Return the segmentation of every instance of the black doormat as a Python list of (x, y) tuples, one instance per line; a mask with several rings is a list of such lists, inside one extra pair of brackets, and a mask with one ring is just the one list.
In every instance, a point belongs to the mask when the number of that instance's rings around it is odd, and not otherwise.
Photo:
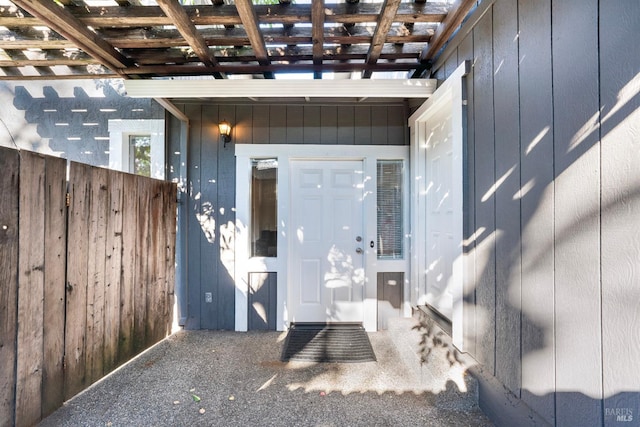
[(283, 361), (296, 361), (338, 363), (368, 362), (377, 361), (367, 334), (361, 324), (345, 323), (336, 324), (312, 323), (296, 323), (291, 326), (286, 338), (281, 359)]

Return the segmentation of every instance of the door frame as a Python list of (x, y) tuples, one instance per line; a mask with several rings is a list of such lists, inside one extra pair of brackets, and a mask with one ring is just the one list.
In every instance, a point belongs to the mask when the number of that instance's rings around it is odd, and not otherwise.
[(464, 61), (434, 93), (431, 97), (420, 106), (409, 118), (411, 141), (411, 196), (411, 208), (412, 252), (411, 275), (412, 288), (411, 303), (417, 306), (426, 304), (427, 287), (426, 283), (427, 259), (426, 246), (428, 242), (426, 209), (427, 205), (427, 147), (429, 135), (429, 118), (438, 110), (446, 108), (451, 110), (453, 159), (451, 167), (453, 193), (457, 196), (452, 201), (452, 208), (454, 215), (451, 233), (456, 244), (457, 251), (453, 264), (451, 274), (453, 301), (453, 312), (450, 320), (452, 324), (452, 342), (459, 350), (464, 351), (464, 268), (463, 211), (464, 189), (463, 182), (464, 150), (466, 118), (466, 100), (464, 96), (464, 79), (470, 71), (470, 61)]
[[(291, 160), (362, 160), (364, 173), (363, 228), (363, 241), (377, 240), (376, 201), (377, 194), (376, 183), (376, 172), (377, 160), (404, 160), (406, 165), (405, 174), (409, 172), (409, 146), (302, 145), (278, 144), (241, 144), (235, 146), (236, 165), (236, 238), (234, 243), (235, 263), (234, 271), (235, 281), (235, 331), (246, 331), (248, 326), (248, 281), (249, 273), (260, 272), (275, 272), (277, 276), (277, 301), (276, 328), (280, 331), (286, 330), (290, 325), (288, 309), (289, 263), (288, 247), (290, 204), (289, 165)], [(277, 184), (278, 192), (278, 228), (277, 257), (250, 257), (250, 235), (249, 231), (250, 217), (251, 160), (262, 158), (278, 158)], [(363, 326), (368, 331), (375, 331), (377, 327), (377, 271), (403, 271), (409, 276), (409, 255), (404, 260), (390, 261), (377, 261), (377, 249), (365, 245), (364, 263), (366, 282), (363, 308), (364, 312)], [(405, 245), (407, 254), (410, 246), (408, 232)], [(407, 300), (405, 304), (405, 313), (411, 309)], [(409, 297), (410, 292), (404, 292), (405, 298)], [(405, 199), (408, 195), (408, 184), (406, 192)]]

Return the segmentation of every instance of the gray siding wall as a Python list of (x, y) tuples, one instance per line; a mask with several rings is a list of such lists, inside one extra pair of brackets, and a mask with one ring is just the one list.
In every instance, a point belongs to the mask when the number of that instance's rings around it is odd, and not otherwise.
[[(464, 60), (472, 60), (473, 68), (467, 79), (468, 102), (465, 237), (478, 236), (466, 255), (466, 346), (485, 372), (512, 396), (507, 400), (513, 407), (525, 405), (548, 423), (558, 425), (618, 425), (620, 414), (633, 417), (626, 425), (640, 425), (640, 326), (638, 286), (640, 275), (640, 101), (638, 75), (640, 68), (640, 3), (636, 0), (602, 1), (592, 0), (534, 1), (496, 0), (468, 34), (464, 34), (434, 75), (443, 80)], [(502, 395), (494, 390), (481, 395), (481, 404), (499, 425), (515, 425), (510, 411), (491, 399)]]
[[(189, 117), (188, 139), (185, 135), (184, 125), (172, 118), (167, 119), (169, 178), (180, 183), (179, 223), (186, 232), (179, 234), (178, 249), (183, 248), (177, 255), (183, 262), (176, 274), (183, 286), (178, 286), (176, 292), (185, 296), (179, 310), (180, 321), (189, 329), (222, 329), (233, 330), (235, 326), (235, 297), (233, 247), (235, 235), (235, 169), (234, 144), (330, 144), (353, 145), (363, 144), (408, 145), (407, 121), (409, 110), (405, 103), (316, 105), (175, 103)], [(219, 138), (217, 124), (224, 119), (232, 123), (232, 142), (225, 148)], [(206, 293), (211, 293), (211, 302), (205, 302)]]

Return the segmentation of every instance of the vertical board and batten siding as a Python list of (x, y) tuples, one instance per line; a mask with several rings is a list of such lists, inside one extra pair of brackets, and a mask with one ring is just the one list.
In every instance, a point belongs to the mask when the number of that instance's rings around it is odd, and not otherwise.
[[(221, 146), (218, 155), (218, 171), (216, 181), (220, 182), (226, 189), (218, 192), (217, 217), (219, 244), (217, 248), (218, 290), (219, 307), (224, 308), (218, 312), (218, 328), (235, 330), (235, 268), (234, 264), (235, 256), (235, 238), (236, 234), (235, 213), (235, 183), (236, 179), (235, 162), (235, 156), (232, 143), (225, 148)], [(227, 118), (231, 123), (235, 122), (235, 107), (228, 105), (220, 105), (219, 110), (219, 119)], [(217, 138), (218, 133), (214, 126), (213, 133)], [(232, 187), (231, 192), (227, 187)]]
[(388, 329), (388, 319), (399, 318), (403, 316), (403, 308), (404, 294), (403, 290), (404, 278), (404, 272), (381, 272), (377, 274), (377, 301), (378, 311), (377, 326), (378, 330), (384, 330)]
[[(186, 209), (187, 259), (185, 277), (187, 300), (187, 313), (185, 327), (189, 329), (235, 329), (235, 303), (234, 248), (236, 232), (235, 209), (235, 182), (236, 178), (234, 144), (331, 144), (354, 145), (363, 144), (406, 145), (408, 141), (406, 122), (409, 108), (404, 102), (387, 105), (347, 104), (338, 105), (236, 104), (213, 104), (175, 103), (189, 119), (186, 185)], [(232, 124), (231, 142), (225, 148), (218, 132), (218, 123), (224, 119)], [(179, 122), (169, 120), (167, 134), (178, 135)], [(205, 302), (206, 293), (211, 293), (211, 303)], [(180, 166), (174, 160), (172, 168)]]
[(476, 315), (479, 331), (483, 331), (477, 338), (477, 358), (489, 372), (495, 375), (495, 347), (496, 331), (495, 327), (496, 279), (496, 264), (495, 241), (496, 237), (495, 220), (495, 164), (493, 71), (492, 14), (487, 14), (478, 24), (474, 30), (474, 66), (473, 83), (474, 87), (475, 119), (473, 123), (475, 139), (474, 152), (476, 174), (474, 178), (475, 192), (476, 259), (476, 293), (477, 305)]
[(574, 424), (587, 425), (593, 420), (602, 419), (602, 352), (601, 342), (602, 338), (600, 256), (600, 167), (598, 45), (598, 0), (584, 0), (579, 3), (575, 2), (552, 2), (552, 30), (554, 138), (555, 236), (555, 299), (556, 401), (557, 409), (571, 408), (571, 410), (556, 410), (556, 422), (560, 425)]
[(518, 179), (520, 156), (518, 68), (518, 19), (516, 2), (499, 2), (494, 5), (493, 16), (493, 45), (494, 113), (496, 118), (494, 127), (495, 137), (495, 226), (497, 231), (495, 243), (496, 325), (495, 377), (517, 396), (520, 396), (521, 376), (520, 350), (521, 346), (521, 295), (521, 253), (519, 239), (521, 229), (520, 220), (520, 202), (516, 195), (520, 188)]
[[(218, 178), (219, 161), (213, 161), (209, 163), (201, 160), (199, 171), (201, 185), (198, 192), (200, 196), (199, 203), (201, 233), (205, 238), (200, 240), (200, 275), (202, 283), (202, 288), (199, 299), (204, 302), (204, 294), (208, 292), (212, 294), (212, 303), (202, 303), (201, 327), (205, 329), (219, 329), (218, 314), (220, 310), (225, 310), (222, 304), (219, 282), (220, 278), (219, 261), (220, 229), (218, 191), (222, 184)], [(219, 148), (223, 145), (219, 142), (217, 123), (223, 119), (218, 120), (218, 106), (204, 106), (201, 115), (202, 125), (200, 129), (201, 155), (202, 160), (206, 159), (217, 160), (219, 153)], [(232, 123), (233, 117), (225, 119)], [(226, 328), (221, 325), (220, 329), (231, 329)]]
[(248, 303), (249, 307), (248, 322), (248, 330), (276, 330), (276, 323), (277, 283), (277, 273), (271, 272), (269, 273), (249, 273), (249, 292)]
[(187, 222), (187, 233), (189, 237), (187, 248), (187, 295), (188, 299), (186, 329), (201, 329), (201, 303), (204, 293), (201, 294), (201, 274), (200, 267), (201, 261), (206, 261), (201, 254), (201, 241), (207, 241), (207, 237), (201, 225), (203, 216), (201, 211), (200, 198), (201, 180), (200, 176), (201, 162), (201, 140), (202, 118), (201, 105), (186, 105), (183, 112), (190, 118), (190, 125), (187, 158), (187, 209), (188, 215)]
[(504, 395), (503, 390), (480, 396), (481, 404), (498, 425), (509, 425), (515, 407), (533, 411), (529, 423), (537, 418), (553, 425), (618, 425), (620, 414), (632, 415), (634, 423), (640, 410), (640, 370), (636, 369), (640, 354), (637, 278), (640, 272), (640, 173), (638, 77), (640, 50), (633, 36), (640, 33), (640, 4), (632, 0), (613, 2), (586, 1), (538, 2), (498, 0), (476, 11), (481, 18), (444, 61), (434, 75), (444, 80), (460, 62), (472, 58), (474, 67), (467, 79), (467, 144), (465, 237), (472, 240), (466, 252), (466, 316), (469, 351), (510, 393), (509, 403), (486, 401)]
[(544, 0), (539, 2), (519, 2), (519, 77), (521, 153), (520, 166), (520, 189), (518, 194), (521, 210), (521, 245), (522, 279), (521, 287), (522, 327), (521, 347), (522, 355), (522, 400), (552, 425), (555, 419), (555, 347), (553, 335), (545, 331), (553, 331), (554, 325), (554, 189), (552, 184), (554, 175), (553, 152), (553, 113), (551, 35), (551, 0)]
[[(601, 190), (601, 237), (603, 386), (605, 415), (605, 420), (613, 424), (613, 418), (606, 413), (606, 409), (628, 408), (630, 402), (638, 402), (640, 387), (640, 370), (637, 365), (640, 360), (640, 294), (638, 290), (640, 282), (640, 269), (638, 265), (640, 246), (640, 177), (638, 172), (640, 163), (640, 44), (628, 34), (640, 34), (640, 2), (621, 1), (601, 3), (599, 18), (600, 74)], [(640, 407), (633, 411), (633, 421), (638, 422), (640, 415)]]
[[(0, 216), (0, 306), (2, 317), (0, 327), (0, 379), (2, 387), (0, 398), (0, 427), (33, 425), (62, 405), (63, 400), (70, 398), (139, 352), (162, 339), (171, 331), (173, 293), (176, 190), (173, 184), (72, 162), (67, 183), (67, 159), (0, 147), (0, 164), (2, 168)], [(70, 206), (65, 205), (67, 190), (70, 195)], [(139, 211), (138, 206), (149, 206), (147, 211)], [(145, 293), (134, 293), (139, 287)]]

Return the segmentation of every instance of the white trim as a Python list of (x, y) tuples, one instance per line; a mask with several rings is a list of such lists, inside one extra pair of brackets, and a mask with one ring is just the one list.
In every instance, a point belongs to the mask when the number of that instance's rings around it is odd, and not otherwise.
[(150, 135), (151, 139), (150, 143), (151, 153), (151, 178), (164, 179), (165, 175), (165, 159), (164, 120), (160, 119), (156, 119), (124, 120), (118, 119), (108, 121), (109, 139), (110, 143), (109, 148), (109, 168), (126, 172), (133, 173), (130, 167), (130, 157), (129, 136), (134, 135)]
[[(339, 159), (362, 160), (365, 174), (364, 199), (364, 243), (377, 239), (376, 208), (376, 168), (378, 159), (392, 159), (403, 160), (407, 166), (409, 162), (409, 146), (371, 146), (242, 144), (235, 146), (236, 164), (236, 226), (238, 233), (235, 248), (236, 272), (235, 330), (240, 331), (247, 331), (248, 295), (248, 272), (277, 272), (277, 330), (286, 330), (288, 326), (288, 250), (287, 245), (290, 203), (289, 165), (291, 160), (312, 159), (322, 160)], [(250, 242), (248, 228), (250, 221), (250, 165), (253, 158), (278, 158), (278, 256), (274, 258), (249, 258)], [(403, 260), (377, 260), (377, 249), (365, 244), (366, 281), (363, 325), (367, 331), (377, 330), (377, 271), (409, 271), (409, 260), (407, 254)], [(405, 292), (405, 315), (410, 312), (409, 294)], [(408, 166), (405, 170), (405, 180), (410, 170)]]
[(452, 341), (459, 350), (464, 351), (464, 331), (463, 250), (463, 146), (464, 142), (462, 85), (464, 76), (468, 74), (470, 65), (469, 61), (464, 61), (433, 95), (416, 110), (408, 120), (411, 131), (412, 175), (412, 217), (411, 221), (412, 237), (412, 263), (411, 267), (412, 289), (412, 304), (421, 305), (425, 303), (426, 289), (425, 277), (426, 265), (426, 218), (425, 214), (426, 202), (425, 180), (426, 174), (426, 143), (427, 138), (426, 119), (433, 114), (434, 109), (452, 108), (453, 163), (452, 168), (452, 193), (457, 196), (452, 201), (454, 230), (453, 239), (458, 242), (459, 253), (454, 260), (452, 276), (454, 304), (452, 318)]
[(125, 80), (124, 84), (128, 97), (151, 98), (214, 98), (237, 97), (276, 97), (280, 98), (295, 97), (329, 97), (368, 98), (373, 96), (377, 98), (428, 98), (435, 90), (437, 86), (437, 79), (397, 79), (375, 80), (370, 79), (354, 80), (259, 80), (207, 79), (205, 80)]

